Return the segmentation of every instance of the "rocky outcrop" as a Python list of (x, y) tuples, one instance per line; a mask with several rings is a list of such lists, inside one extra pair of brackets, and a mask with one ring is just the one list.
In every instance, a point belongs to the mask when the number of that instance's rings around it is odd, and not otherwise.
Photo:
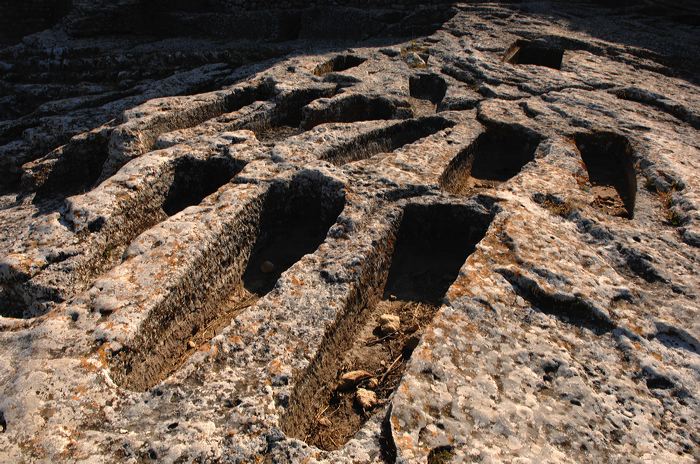
[(75, 2), (55, 26), (0, 50), (0, 180), (0, 461), (15, 462), (567, 462), (696, 462), (700, 457), (699, 340), (700, 148), (695, 28), (673, 18), (644, 15), (646, 4), (604, 10), (597, 4), (545, 3), (434, 5), (423, 2), (355, 2), (333, 7), (289, 2), (274, 7), (262, 2)]

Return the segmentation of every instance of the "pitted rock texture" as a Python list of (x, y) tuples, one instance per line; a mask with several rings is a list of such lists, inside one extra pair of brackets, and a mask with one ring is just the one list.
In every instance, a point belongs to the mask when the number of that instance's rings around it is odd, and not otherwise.
[(3, 35), (0, 56), (0, 462), (446, 463), (451, 462), (697, 462), (700, 458), (700, 212), (700, 104), (697, 11), (686, 1), (659, 15), (651, 1), (616, 9), (605, 3), (542, 2), (454, 4), (439, 2), (348, 2), (333, 6), (298, 2), (73, 2), (51, 11), (43, 1), (28, 2), (11, 17), (37, 16)]

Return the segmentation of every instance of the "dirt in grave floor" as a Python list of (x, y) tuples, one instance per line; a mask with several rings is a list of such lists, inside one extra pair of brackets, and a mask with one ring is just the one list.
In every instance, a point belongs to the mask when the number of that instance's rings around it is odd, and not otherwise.
[[(382, 300), (369, 311), (364, 319), (365, 323), (355, 332), (353, 345), (342, 357), (335, 381), (327, 383), (310, 404), (315, 406), (314, 419), (306, 441), (322, 449), (331, 450), (340, 448), (360, 429), (369, 416), (383, 406), (399, 384), (408, 361), (419, 342), (425, 329), (431, 322), (439, 308), (441, 298), (456, 276), (456, 271), (465, 258), (464, 254), (451, 252), (451, 247), (422, 247), (411, 244), (410, 251), (400, 245), (394, 257)], [(355, 397), (358, 387), (376, 392), (379, 404), (369, 410), (364, 410), (358, 405)], [(346, 389), (338, 388), (344, 373), (365, 370), (372, 376)], [(400, 317), (400, 331), (391, 334), (381, 333), (380, 318), (386, 314)]]
[[(399, 385), (407, 362), (420, 339), (423, 329), (430, 323), (439, 306), (435, 304), (398, 300), (383, 300), (376, 305), (373, 314), (359, 331), (351, 349), (344, 353), (338, 377), (347, 372), (363, 370), (374, 376), (360, 382), (353, 388), (342, 390), (336, 389), (337, 383), (331, 384), (319, 392), (312, 403), (315, 407), (314, 422), (307, 438), (306, 442), (322, 449), (331, 450), (338, 449), (353, 436), (376, 409), (365, 411), (354, 401), (357, 388), (366, 388), (375, 392), (380, 403), (376, 407), (381, 407)], [(401, 320), (400, 331), (390, 335), (383, 335), (379, 330), (379, 316), (389, 314), (399, 316)]]

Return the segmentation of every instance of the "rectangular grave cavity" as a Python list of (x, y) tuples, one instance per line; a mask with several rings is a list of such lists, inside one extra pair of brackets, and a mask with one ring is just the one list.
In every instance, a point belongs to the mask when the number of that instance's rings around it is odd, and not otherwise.
[(303, 108), (301, 127), (305, 129), (310, 129), (318, 125), (326, 123), (344, 123), (373, 120), (405, 119), (415, 116), (408, 101), (391, 97), (376, 95), (353, 94), (343, 95), (327, 100), (320, 100)]
[(413, 99), (412, 104), (414, 115), (419, 116), (433, 114), (437, 111), (439, 105), (444, 98), (447, 91), (447, 84), (444, 78), (435, 73), (419, 73), (409, 77), (409, 91), (410, 95)]
[(406, 207), (399, 225), (394, 227), (385, 239), (377, 242), (377, 255), (366, 263), (358, 285), (353, 291), (344, 312), (327, 332), (317, 355), (296, 385), (291, 396), (288, 411), (281, 421), (285, 433), (324, 450), (338, 449), (354, 436), (373, 413), (381, 411), (399, 384), (406, 366), (424, 331), (430, 324), (447, 290), (457, 277), (460, 269), (485, 234), (491, 219), (488, 214), (467, 205), (412, 205)]
[(108, 138), (109, 132), (93, 132), (75, 137), (65, 145), (54, 150), (46, 156), (34, 162), (24, 166), (23, 183), (27, 187), (36, 189), (35, 202), (54, 196), (65, 197), (86, 192), (96, 183), (100, 175), (102, 167), (108, 156)]
[(316, 67), (313, 72), (316, 76), (323, 76), (332, 72), (341, 72), (363, 64), (367, 60), (364, 58), (352, 55), (339, 55), (317, 66)]
[(140, 234), (188, 207), (196, 205), (229, 181), (243, 169), (244, 163), (228, 157), (218, 156), (203, 159), (187, 156), (172, 161), (160, 179), (123, 206), (122, 213), (107, 220), (100, 218), (88, 223), (88, 231), (99, 234), (107, 239), (94, 241), (96, 246), (93, 255), (79, 271), (83, 280), (87, 283), (100, 273), (105, 271), (117, 263), (128, 245)]
[(412, 97), (420, 99), (427, 100), (436, 105), (442, 101), (447, 91), (447, 84), (444, 78), (437, 74), (433, 73), (420, 73), (409, 77), (409, 92)]
[(395, 151), (404, 146), (418, 141), (440, 131), (454, 126), (454, 122), (448, 120), (441, 117), (434, 116), (417, 119), (408, 120), (391, 126), (378, 129), (361, 135), (350, 142), (333, 148), (324, 153), (320, 158), (331, 162), (336, 165), (341, 165), (360, 160), (367, 159), (377, 154)]
[(490, 127), (471, 144), (453, 158), (441, 176), (440, 185), (443, 190), (458, 195), (466, 194), (475, 189), (494, 187), (510, 179), (519, 173), (525, 165), (534, 159), (535, 153), (540, 140), (537, 135), (509, 126)]
[(293, 91), (275, 97), (275, 106), (268, 116), (240, 127), (254, 131), (257, 139), (262, 142), (267, 143), (280, 141), (292, 136), (300, 134), (304, 130), (301, 126), (303, 107), (315, 100), (324, 97), (332, 97), (335, 93), (335, 88), (326, 86), (326, 87), (309, 88)]
[(547, 67), (559, 70), (561, 69), (565, 49), (538, 41), (530, 41), (519, 39), (507, 50), (504, 57), (504, 61), (512, 64), (521, 65), (534, 65)]
[(293, 181), (274, 183), (263, 197), (256, 201), (214, 238), (188, 267), (187, 271), (165, 300), (152, 310), (135, 339), (111, 359), (112, 376), (120, 386), (134, 390), (146, 390), (156, 385), (180, 367), (198, 347), (206, 343), (230, 323), (233, 317), (271, 291), (282, 274), (304, 256), (315, 251), (344, 207), (344, 192), (341, 184), (326, 178), (312, 178), (298, 175)]
[(579, 134), (574, 137), (576, 144), (586, 168), (588, 175), (588, 179), (592, 187), (592, 192), (595, 197), (594, 206), (610, 215), (625, 217), (629, 219), (633, 219), (637, 189), (637, 183), (633, 149), (627, 139), (619, 134), (604, 132), (599, 133)]
[(233, 178), (244, 167), (243, 163), (238, 163), (230, 159), (222, 157), (214, 157), (203, 160), (191, 157), (184, 157), (175, 161), (173, 180), (162, 204), (162, 210), (169, 216), (176, 214), (188, 207), (199, 204), (203, 199), (213, 193)]

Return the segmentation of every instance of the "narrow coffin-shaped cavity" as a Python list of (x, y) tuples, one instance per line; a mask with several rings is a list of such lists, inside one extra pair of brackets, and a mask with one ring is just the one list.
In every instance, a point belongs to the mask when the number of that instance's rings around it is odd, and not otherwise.
[(171, 216), (183, 210), (187, 207), (198, 204), (206, 197), (231, 180), (243, 166), (227, 158), (214, 157), (203, 160), (191, 157), (184, 157), (175, 161), (173, 181), (164, 200), (162, 208), (167, 215)]
[(476, 188), (485, 188), (497, 186), (518, 174), (525, 165), (534, 159), (535, 152), (539, 143), (539, 139), (536, 135), (520, 130), (506, 126), (488, 128), (487, 131), (478, 136), (476, 140), (453, 158), (440, 178), (441, 189), (454, 194), (465, 194)]
[(302, 120), (302, 108), (318, 98), (334, 96), (336, 89), (332, 87), (313, 87), (294, 91), (277, 97), (274, 109), (267, 118), (262, 118), (252, 123), (241, 126), (241, 128), (251, 130), (256, 133), (256, 138), (262, 142), (277, 142), (300, 133), (304, 130), (300, 127)]
[(358, 285), (350, 297), (345, 311), (327, 332), (318, 354), (294, 388), (287, 413), (281, 424), (286, 434), (305, 440), (309, 444), (328, 450), (338, 449), (350, 439), (373, 414), (381, 410), (400, 383), (405, 368), (424, 331), (430, 324), (446, 291), (456, 278), (461, 267), (483, 237), (490, 222), (490, 215), (472, 206), (460, 205), (413, 205), (406, 206), (398, 230), (395, 225), (385, 239), (377, 242), (378, 254), (366, 263)]
[(454, 126), (454, 122), (436, 116), (410, 120), (363, 134), (350, 142), (333, 148), (324, 153), (321, 158), (337, 165), (341, 165), (351, 162), (369, 158), (377, 154), (394, 151), (404, 146), (448, 128)]
[(129, 204), (124, 206), (120, 215), (113, 217), (109, 222), (100, 217), (88, 224), (88, 230), (93, 233), (99, 232), (110, 239), (96, 242), (98, 248), (80, 269), (80, 273), (84, 280), (88, 281), (115, 265), (120, 259), (125, 249), (138, 235), (161, 222), (169, 216), (173, 216), (187, 207), (199, 204), (203, 199), (231, 180), (243, 168), (245, 164), (234, 159), (218, 156), (202, 159), (187, 156), (174, 160), (162, 178), (165, 185), (161, 189), (155, 186), (142, 192), (131, 200)]
[(633, 219), (637, 189), (637, 183), (633, 150), (627, 139), (619, 134), (604, 132), (587, 134), (579, 134), (574, 137), (577, 146), (588, 173), (588, 179), (592, 187), (592, 192), (595, 197), (594, 204), (597, 208), (611, 215)]
[(160, 382), (182, 365), (196, 349), (206, 343), (230, 323), (233, 317), (273, 289), (280, 276), (306, 254), (313, 253), (322, 242), (344, 206), (342, 184), (326, 179), (313, 179), (299, 176), (292, 181), (273, 184), (264, 196), (255, 201), (215, 236), (195, 255), (176, 285), (164, 300), (154, 307), (139, 329), (138, 335), (111, 359), (113, 378), (122, 387), (137, 390), (146, 390)]
[(353, 94), (345, 96), (338, 97), (325, 101), (320, 100), (303, 108), (301, 126), (305, 129), (310, 129), (320, 124), (336, 122), (352, 122), (374, 120), (405, 119), (414, 115), (409, 103), (406, 101), (388, 97), (374, 95)]
[(341, 72), (360, 65), (366, 61), (366, 59), (352, 55), (339, 55), (319, 65), (314, 69), (313, 73), (319, 77), (332, 72)]
[(274, 286), (281, 274), (305, 255), (313, 252), (323, 241), (330, 227), (336, 220), (344, 205), (343, 197), (336, 187), (334, 197), (325, 197), (318, 187), (310, 191), (299, 192), (277, 185), (267, 197), (264, 205), (258, 233), (247, 266), (243, 275), (243, 284), (246, 290), (259, 296), (267, 294)]
[(435, 73), (420, 73), (409, 78), (409, 92), (412, 97), (427, 100), (434, 104), (440, 103), (443, 99), (447, 90), (447, 84), (444, 78)]
[[(124, 162), (152, 150), (161, 134), (194, 127), (207, 121), (238, 110), (255, 102), (271, 99), (276, 91), (271, 81), (264, 81), (255, 84), (235, 87), (225, 92), (203, 94), (193, 101), (193, 97), (189, 97), (164, 110), (158, 107), (158, 99), (155, 103), (149, 102), (126, 113), (130, 118), (127, 122), (116, 128), (110, 142), (110, 151), (120, 152), (123, 159), (107, 159), (100, 178), (105, 179), (121, 168)], [(147, 105), (156, 105), (152, 111)], [(154, 116), (148, 116), (148, 112), (153, 112)]]
[(523, 65), (537, 65), (559, 70), (561, 69), (564, 53), (564, 49), (541, 42), (533, 41), (520, 40), (518, 40), (506, 51), (504, 59), (507, 63)]
[(67, 144), (54, 150), (42, 159), (24, 166), (23, 182), (29, 187), (35, 186), (37, 193), (35, 197), (37, 201), (56, 195), (65, 197), (86, 192), (93, 186), (98, 179), (104, 163), (108, 156), (108, 141), (107, 134), (96, 132), (75, 137)]

